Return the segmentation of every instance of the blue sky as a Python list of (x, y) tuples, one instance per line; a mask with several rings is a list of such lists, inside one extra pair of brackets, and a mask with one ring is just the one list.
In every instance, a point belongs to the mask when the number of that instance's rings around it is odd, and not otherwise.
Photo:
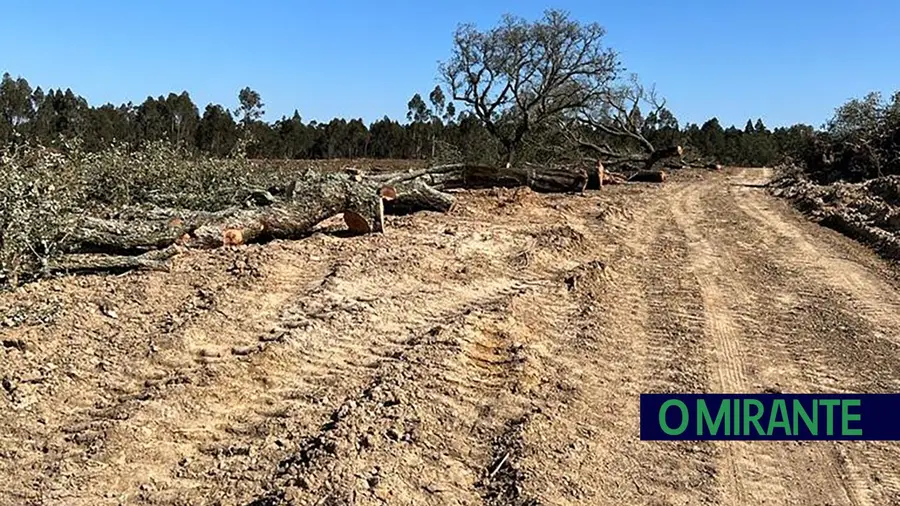
[(71, 88), (94, 104), (140, 102), (148, 96), (188, 90), (201, 111), (208, 101), (235, 107), (238, 90), (247, 85), (261, 93), (269, 122), (298, 109), (305, 120), (360, 117), (369, 122), (384, 115), (404, 119), (407, 102), (414, 92), (426, 94), (436, 85), (437, 61), (448, 57), (453, 29), (462, 21), (490, 27), (507, 11), (534, 20), (548, 7), (564, 9), (582, 21), (599, 22), (608, 30), (607, 44), (619, 51), (628, 70), (638, 73), (646, 83), (655, 83), (679, 120), (701, 123), (715, 114), (724, 125), (743, 126), (747, 119), (761, 117), (769, 127), (802, 122), (820, 126), (843, 101), (875, 90), (888, 94), (900, 88), (900, 2), (893, 0), (842, 1), (838, 0), (723, 1), (699, 0), (622, 2), (608, 0), (539, 2), (528, 0), (513, 2), (458, 0), (453, 2), (371, 1), (218, 1), (196, 0), (27, 2), (7, 0), (0, 11), (0, 70), (26, 77), (33, 86)]

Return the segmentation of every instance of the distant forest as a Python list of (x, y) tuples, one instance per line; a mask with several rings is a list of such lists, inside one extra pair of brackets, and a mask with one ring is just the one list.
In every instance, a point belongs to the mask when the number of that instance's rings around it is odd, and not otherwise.
[[(407, 118), (396, 119), (386, 116), (367, 125), (360, 119), (335, 118), (326, 123), (305, 122), (298, 112), (271, 122), (264, 120), (265, 106), (261, 94), (249, 88), (238, 91), (234, 109), (218, 104), (209, 104), (201, 111), (187, 91), (149, 98), (140, 103), (93, 105), (70, 89), (44, 89), (32, 86), (25, 78), (4, 73), (0, 90), (0, 144), (32, 141), (51, 147), (63, 138), (79, 138), (87, 151), (98, 151), (117, 143), (138, 149), (146, 143), (160, 140), (180, 144), (194, 151), (217, 157), (230, 156), (240, 144), (248, 157), (262, 159), (332, 159), (336, 158), (429, 159), (453, 156), (470, 160), (494, 160), (498, 152), (491, 136), (480, 119), (466, 110), (457, 111), (453, 101), (447, 100), (441, 86), (424, 95), (416, 92), (409, 101)], [(666, 108), (638, 120), (644, 136), (656, 145), (680, 144), (697, 156), (712, 159), (724, 164), (757, 165), (773, 164), (786, 154), (796, 153), (815, 129), (805, 124), (769, 129), (761, 119), (748, 119), (742, 129), (732, 125), (726, 128), (714, 117), (700, 125), (689, 123), (682, 125)]]

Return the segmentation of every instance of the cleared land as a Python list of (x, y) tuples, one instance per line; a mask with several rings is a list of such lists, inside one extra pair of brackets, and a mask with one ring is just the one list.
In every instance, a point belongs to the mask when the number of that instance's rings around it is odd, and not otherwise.
[(655, 443), (638, 441), (638, 393), (650, 391), (900, 392), (900, 296), (897, 270), (855, 242), (811, 223), (757, 186), (772, 176), (767, 169), (731, 169), (723, 173), (683, 173), (663, 185), (623, 185), (582, 196), (555, 196), (510, 190), (463, 193), (455, 211), (389, 218), (387, 234), (342, 238), (340, 220), (331, 220), (308, 240), (190, 253), (175, 259), (173, 272), (46, 280), (0, 296), (2, 343), (0, 347), (0, 503), (5, 504), (325, 504), (730, 504), (883, 505), (900, 503), (900, 445), (885, 443)]

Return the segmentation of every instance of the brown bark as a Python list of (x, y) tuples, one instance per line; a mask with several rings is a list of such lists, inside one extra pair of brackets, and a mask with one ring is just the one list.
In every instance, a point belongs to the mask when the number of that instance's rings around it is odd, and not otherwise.
[(381, 181), (394, 181), (409, 180), (424, 183), (432, 190), (441, 191), (463, 189), (483, 189), (497, 187), (528, 187), (537, 192), (572, 192), (583, 191), (588, 185), (590, 178), (588, 171), (580, 167), (569, 166), (549, 167), (534, 165), (499, 167), (471, 164), (454, 164), (405, 173), (379, 174), (376, 178)]
[(586, 188), (589, 178), (587, 171), (578, 167), (545, 167), (529, 165), (520, 167), (501, 167), (495, 168), (480, 166), (468, 166), (461, 174), (461, 180), (444, 183), (443, 188), (456, 188), (475, 189), (497, 187), (528, 187), (537, 192), (580, 192)]
[(683, 148), (679, 145), (653, 151), (645, 163), (643, 170), (648, 172), (658, 162), (670, 158), (678, 157), (680, 159), (683, 155)]
[(334, 173), (325, 174), (309, 171), (295, 183), (293, 190), (295, 198), (256, 208), (232, 208), (214, 212), (190, 211), (171, 211), (165, 219), (158, 218), (158, 210), (150, 219), (108, 220), (88, 217), (81, 220), (75, 228), (59, 241), (62, 250), (71, 253), (95, 252), (128, 254), (160, 249), (176, 243), (195, 248), (209, 249), (225, 245), (258, 242), (273, 239), (295, 239), (307, 235), (315, 225), (332, 216), (342, 213), (353, 232), (365, 233), (383, 231), (383, 189), (390, 187), (374, 182), (357, 179), (350, 175)]
[(661, 171), (639, 171), (634, 174), (630, 177), (628, 179), (629, 182), (648, 182), (661, 183), (665, 181), (667, 176), (665, 172), (660, 170)]

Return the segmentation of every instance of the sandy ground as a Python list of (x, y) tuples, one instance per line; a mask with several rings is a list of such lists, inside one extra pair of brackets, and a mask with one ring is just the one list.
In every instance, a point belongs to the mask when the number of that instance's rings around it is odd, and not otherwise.
[(644, 505), (729, 504), (900, 505), (900, 443), (639, 442), (638, 395), (642, 392), (875, 392), (900, 391), (900, 298), (896, 270), (853, 241), (813, 224), (754, 185), (772, 176), (766, 169), (731, 169), (723, 174), (683, 174), (664, 184), (611, 187), (585, 196), (551, 196), (511, 190), (467, 193), (453, 213), (391, 217), (387, 234), (344, 238), (337, 219), (308, 240), (187, 254), (176, 259), (173, 271), (49, 280), (0, 296), (0, 505), (273, 505), (277, 504)]

